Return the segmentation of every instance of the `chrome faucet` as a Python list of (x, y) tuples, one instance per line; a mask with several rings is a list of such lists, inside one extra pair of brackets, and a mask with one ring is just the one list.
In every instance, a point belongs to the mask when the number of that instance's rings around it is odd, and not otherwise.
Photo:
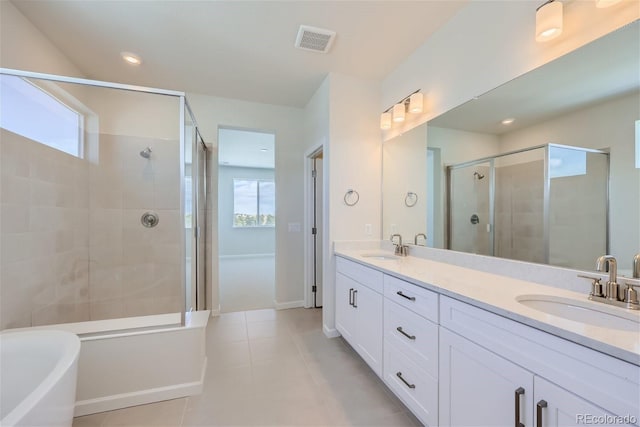
[[(400, 234), (392, 234), (390, 238), (390, 241), (394, 244), (395, 248), (395, 252), (394, 250), (395, 255), (402, 256), (407, 256), (408, 254), (408, 248), (407, 246), (402, 244), (402, 238)], [(398, 243), (394, 243), (394, 239), (396, 236), (398, 239)]]
[(600, 272), (609, 272), (609, 279), (606, 284), (605, 289), (605, 297), (609, 300), (618, 300), (617, 268), (617, 261), (613, 256), (609, 255), (603, 255), (598, 258), (596, 262), (596, 270)]
[(427, 237), (425, 233), (419, 233), (414, 236), (414, 245), (418, 246), (418, 237), (423, 237), (426, 246), (426, 241)]
[(639, 253), (634, 256), (633, 261), (633, 266), (632, 277), (635, 278), (640, 278), (640, 253)]

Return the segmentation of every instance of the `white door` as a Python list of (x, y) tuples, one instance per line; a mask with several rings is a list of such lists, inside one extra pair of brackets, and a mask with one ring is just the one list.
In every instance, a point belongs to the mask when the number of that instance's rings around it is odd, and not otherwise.
[(439, 408), (440, 426), (469, 426), (514, 427), (517, 414), (520, 422), (527, 426), (533, 426), (533, 413), (530, 402), (533, 396), (533, 374), (460, 336), (440, 327), (440, 397)]
[(378, 376), (382, 376), (382, 353), (383, 331), (383, 299), (382, 295), (375, 292), (370, 289), (360, 285), (356, 290), (354, 297), (354, 305), (356, 308), (356, 320), (357, 344), (356, 349), (361, 356), (374, 371)]
[(343, 338), (349, 342), (352, 346), (356, 345), (355, 339), (356, 321), (356, 310), (352, 304), (354, 292), (358, 286), (356, 282), (349, 278), (337, 272), (336, 277), (336, 329), (342, 334)]
[(541, 427), (560, 427), (592, 425), (608, 426), (626, 424), (627, 426), (627, 422), (622, 423), (614, 421), (612, 414), (586, 401), (574, 394), (557, 386), (544, 379), (536, 376), (534, 380), (535, 387), (534, 400), (536, 415), (536, 426)]

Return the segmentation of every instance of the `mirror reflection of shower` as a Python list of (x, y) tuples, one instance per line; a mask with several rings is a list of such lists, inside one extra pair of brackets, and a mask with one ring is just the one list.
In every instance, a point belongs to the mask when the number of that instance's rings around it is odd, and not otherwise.
[(141, 157), (145, 158), (146, 159), (150, 159), (152, 150), (150, 147), (147, 147), (139, 153)]
[(473, 175), (474, 177), (474, 179), (481, 180), (485, 177), (485, 175), (480, 173), (476, 171), (475, 171)]

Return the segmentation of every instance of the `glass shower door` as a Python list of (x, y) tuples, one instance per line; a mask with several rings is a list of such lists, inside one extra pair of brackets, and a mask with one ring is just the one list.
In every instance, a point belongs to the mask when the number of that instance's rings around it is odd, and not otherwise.
[(453, 250), (484, 255), (493, 255), (493, 206), (492, 202), (493, 196), (493, 160), (457, 166), (449, 168), (449, 238), (448, 247)]

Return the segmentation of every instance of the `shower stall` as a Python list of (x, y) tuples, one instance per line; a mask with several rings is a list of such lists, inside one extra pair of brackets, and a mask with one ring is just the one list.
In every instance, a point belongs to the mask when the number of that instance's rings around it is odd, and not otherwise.
[(1, 267), (2, 329), (156, 315), (161, 324), (184, 324), (186, 312), (205, 308), (205, 243), (206, 149), (184, 93), (164, 90), (2, 69), (0, 74), (2, 94), (0, 132), (2, 226)]
[(5, 69), (0, 69), (0, 182), (1, 186), (0, 259), (0, 329), (49, 328), (69, 330), (79, 335), (83, 346), (79, 362), (76, 416), (194, 394), (201, 391), (205, 366), (204, 331), (207, 321), (207, 229), (207, 161), (210, 157), (184, 93), (182, 92)]
[(606, 151), (554, 144), (547, 144), (453, 165), (447, 167), (447, 248), (459, 251), (573, 268), (592, 269), (595, 258), (608, 252), (608, 201), (609, 155)]

